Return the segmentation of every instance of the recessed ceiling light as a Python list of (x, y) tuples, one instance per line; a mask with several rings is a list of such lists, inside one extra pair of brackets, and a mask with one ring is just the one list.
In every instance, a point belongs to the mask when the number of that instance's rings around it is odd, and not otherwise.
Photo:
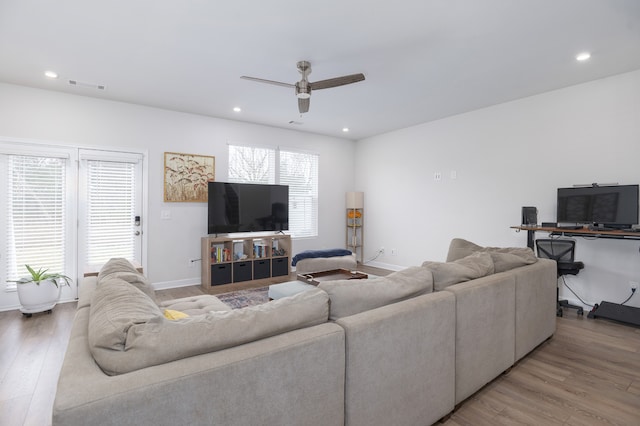
[(44, 73), (47, 78), (55, 79), (58, 78), (58, 74), (56, 72), (52, 71), (45, 71), (45, 73)]
[(234, 107), (233, 110), (235, 112), (240, 112), (243, 110), (239, 107)]
[(345, 127), (341, 130), (346, 133), (347, 132), (349, 132), (349, 128)]
[(582, 52), (576, 56), (576, 60), (581, 62), (590, 59), (591, 56), (589, 52)]

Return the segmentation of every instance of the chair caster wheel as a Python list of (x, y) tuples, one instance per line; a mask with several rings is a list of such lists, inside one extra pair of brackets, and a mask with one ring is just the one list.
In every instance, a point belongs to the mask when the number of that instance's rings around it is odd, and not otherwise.
[(577, 310), (577, 314), (583, 316), (584, 314), (584, 312), (582, 308), (581, 308)]

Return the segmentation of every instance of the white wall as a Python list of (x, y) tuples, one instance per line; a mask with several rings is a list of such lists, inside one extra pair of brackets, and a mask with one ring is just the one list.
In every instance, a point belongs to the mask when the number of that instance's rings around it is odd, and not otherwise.
[[(188, 259), (200, 258), (200, 237), (206, 233), (206, 203), (163, 203), (163, 153), (167, 151), (216, 156), (216, 180), (223, 181), (227, 179), (227, 143), (264, 144), (308, 150), (320, 154), (319, 219), (319, 237), (293, 240), (293, 253), (312, 248), (343, 247), (345, 238), (344, 193), (353, 189), (354, 175), (353, 164), (355, 143), (351, 141), (282, 129), (134, 105), (5, 84), (0, 84), (0, 135), (5, 137), (57, 142), (91, 147), (132, 148), (148, 150), (149, 188), (148, 247), (147, 275), (159, 287), (200, 283), (200, 264), (190, 268)], [(171, 210), (171, 220), (160, 220), (161, 210)]]
[[(357, 142), (356, 154), (356, 186), (365, 192), (366, 257), (373, 257), (379, 247), (385, 246), (385, 254), (375, 262), (395, 266), (419, 265), (425, 260), (444, 261), (450, 240), (458, 236), (486, 246), (526, 246), (526, 233), (511, 231), (510, 226), (520, 224), (521, 206), (538, 206), (538, 221), (555, 222), (556, 188), (576, 184), (603, 183), (640, 184), (640, 71), (636, 71), (396, 131)], [(622, 302), (630, 293), (629, 281), (640, 281), (640, 241), (577, 239), (577, 259), (585, 262), (585, 269), (577, 276), (568, 278), (569, 285), (588, 303), (598, 303), (603, 300)], [(640, 307), (640, 294), (636, 294), (628, 304)], [(434, 182), (434, 172), (442, 173), (442, 181)], [(564, 288), (561, 294), (577, 300)], [(390, 254), (392, 247), (398, 251), (396, 257)]]

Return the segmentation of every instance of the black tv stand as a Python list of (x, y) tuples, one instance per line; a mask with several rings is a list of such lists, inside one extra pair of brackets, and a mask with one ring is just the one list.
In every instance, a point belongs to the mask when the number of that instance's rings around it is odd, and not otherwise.
[(605, 301), (603, 301), (599, 304), (596, 304), (593, 309), (589, 312), (588, 317), (592, 319), (599, 318), (608, 319), (640, 327), (640, 308), (623, 305)]

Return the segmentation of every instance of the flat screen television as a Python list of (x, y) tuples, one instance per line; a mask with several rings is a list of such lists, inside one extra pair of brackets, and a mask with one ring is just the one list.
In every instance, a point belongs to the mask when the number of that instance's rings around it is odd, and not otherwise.
[(289, 203), (288, 186), (278, 185), (214, 182), (208, 182), (208, 234), (232, 233), (238, 232), (279, 231), (288, 230), (288, 209)]
[(592, 224), (621, 229), (628, 228), (638, 223), (639, 205), (639, 185), (613, 185), (609, 186), (576, 187), (566, 188), (558, 188), (557, 197), (557, 223), (583, 224)]

